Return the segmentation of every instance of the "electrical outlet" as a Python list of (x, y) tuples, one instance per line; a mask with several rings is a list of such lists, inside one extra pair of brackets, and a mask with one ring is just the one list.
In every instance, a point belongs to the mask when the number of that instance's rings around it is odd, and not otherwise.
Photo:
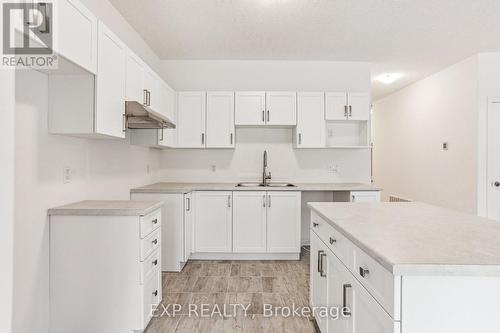
[(336, 174), (334, 173), (338, 173), (338, 165), (329, 165), (327, 168), (329, 173)]
[(443, 142), (442, 144), (442, 148), (444, 151), (448, 150), (449, 147), (448, 142)]
[(71, 169), (70, 167), (64, 167), (63, 170), (63, 183), (69, 183), (71, 182), (71, 178), (72, 174)]
[(214, 161), (212, 161), (211, 166), (211, 170), (212, 172), (216, 172), (217, 166), (216, 167), (216, 162)]

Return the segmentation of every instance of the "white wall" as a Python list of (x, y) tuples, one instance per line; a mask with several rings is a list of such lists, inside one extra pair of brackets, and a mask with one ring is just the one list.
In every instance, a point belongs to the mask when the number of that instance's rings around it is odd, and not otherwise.
[[(477, 106), (478, 76), (478, 57), (474, 56), (452, 66), (374, 103), (373, 127), (374, 155), (374, 179), (376, 185), (384, 188), (384, 198), (392, 194), (472, 213), (477, 212), (477, 171), (478, 117)], [(444, 141), (449, 143), (449, 151), (443, 151), (441, 146)]]
[(13, 279), (14, 269), (13, 265), (14, 245), (13, 237), (14, 233), (14, 179), (15, 171), (14, 158), (14, 149), (15, 81), (15, 71), (4, 69), (0, 71), (0, 111), (2, 118), (0, 125), (1, 140), (0, 141), (0, 151), (2, 158), (0, 165), (0, 261), (2, 264), (2, 272), (0, 275), (0, 332), (11, 332), (12, 324)]
[[(258, 180), (261, 175), (263, 150), (267, 149), (269, 153), (269, 168), (275, 180), (323, 182), (343, 182), (350, 181), (366, 183), (370, 181), (370, 155), (368, 150), (342, 150), (324, 149), (298, 150), (292, 148), (292, 129), (237, 128), (236, 133), (236, 150), (196, 150), (182, 149), (165, 151), (162, 155), (162, 179), (166, 181), (221, 181)], [(177, 90), (271, 90), (312, 91), (370, 91), (370, 65), (366, 63), (344, 62), (272, 61), (162, 61), (162, 76)], [(333, 173), (328, 171), (328, 166), (337, 166), (338, 172)], [(212, 171), (212, 164), (216, 164), (216, 172)]]

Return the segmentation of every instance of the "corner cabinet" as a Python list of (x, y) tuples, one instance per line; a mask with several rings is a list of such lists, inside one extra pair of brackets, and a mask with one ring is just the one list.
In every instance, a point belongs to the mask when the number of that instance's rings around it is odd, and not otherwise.
[(194, 220), (194, 248), (195, 252), (232, 252), (232, 192), (220, 191), (202, 191), (194, 193), (193, 201), (195, 202), (193, 214)]

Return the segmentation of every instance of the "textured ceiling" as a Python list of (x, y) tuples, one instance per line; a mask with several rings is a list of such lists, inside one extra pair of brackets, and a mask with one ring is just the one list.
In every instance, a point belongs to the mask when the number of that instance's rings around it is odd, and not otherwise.
[(373, 76), (389, 72), (399, 72), (405, 74), (404, 78), (389, 86), (373, 82), (373, 95), (378, 98), (448, 65), (481, 51), (495, 51), (500, 49), (500, 0), (141, 0), (110, 0), (126, 19), (143, 37), (161, 59), (315, 60), (344, 61), (367, 61), (373, 63)]

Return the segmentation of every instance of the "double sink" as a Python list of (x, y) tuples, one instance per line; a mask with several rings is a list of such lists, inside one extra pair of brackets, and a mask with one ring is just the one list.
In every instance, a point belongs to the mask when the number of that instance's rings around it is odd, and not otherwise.
[(286, 183), (270, 182), (265, 184), (261, 183), (253, 182), (242, 182), (244, 183), (239, 183), (235, 186), (238, 187), (296, 187), (296, 185), (290, 183)]

